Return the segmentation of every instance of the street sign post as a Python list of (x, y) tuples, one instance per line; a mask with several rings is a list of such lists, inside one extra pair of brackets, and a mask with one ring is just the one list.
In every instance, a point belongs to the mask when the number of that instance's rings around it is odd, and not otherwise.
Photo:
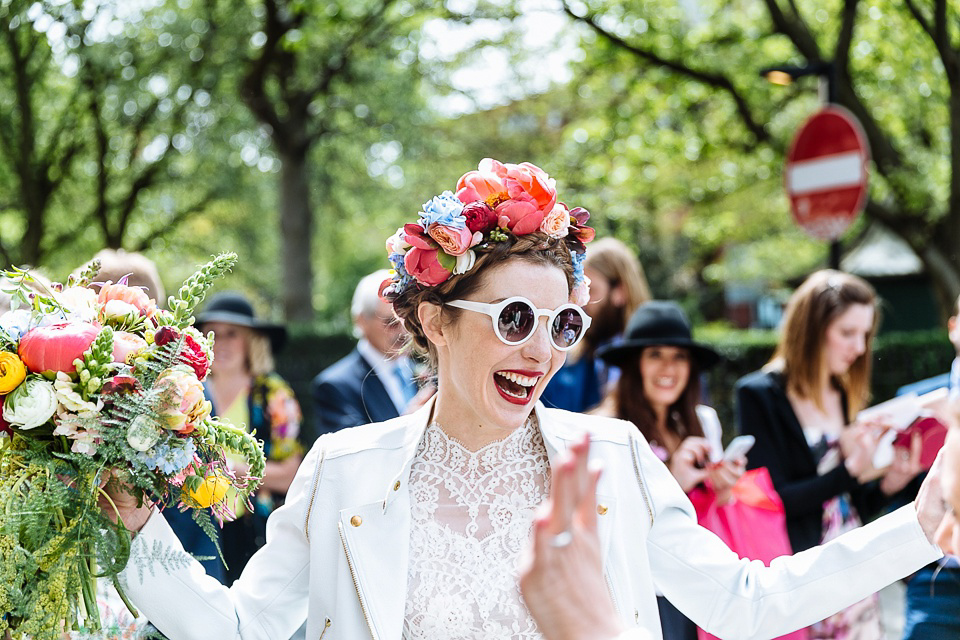
[(867, 166), (869, 151), (865, 135), (857, 119), (844, 108), (830, 104), (812, 116), (801, 128), (794, 139), (787, 157), (784, 175), (785, 186), (794, 219), (807, 233), (821, 240), (834, 241), (849, 227), (863, 209), (867, 192)]

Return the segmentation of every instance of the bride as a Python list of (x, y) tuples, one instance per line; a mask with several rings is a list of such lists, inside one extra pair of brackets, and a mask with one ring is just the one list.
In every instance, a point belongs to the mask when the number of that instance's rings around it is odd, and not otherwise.
[[(266, 543), (230, 589), (205, 576), (199, 564), (183, 556), (179, 542), (156, 510), (116, 495), (124, 524), (136, 533), (131, 561), (123, 574), (128, 595), (156, 627), (170, 638), (287, 638), (306, 620), (308, 638), (534, 639), (543, 637), (516, 584), (518, 557), (530, 540), (535, 510), (550, 492), (551, 470), (562, 454), (589, 435), (591, 457), (605, 468), (596, 490), (597, 534), (604, 570), (602, 599), (612, 598), (619, 628), (638, 628), (659, 639), (656, 586), (696, 624), (724, 638), (770, 638), (809, 624), (920, 568), (942, 554), (929, 540), (942, 515), (939, 499), (909, 506), (821, 547), (775, 561), (771, 567), (740, 560), (709, 532), (699, 527), (687, 497), (633, 426), (617, 420), (547, 409), (538, 402), (542, 390), (591, 323), (580, 306), (588, 298), (582, 267), (585, 245), (593, 236), (584, 211), (559, 204), (553, 180), (533, 164), (510, 165), (488, 159), (459, 180), (456, 193), (446, 192), (425, 203), (417, 220), (402, 227), (386, 244), (396, 273), (381, 290), (411, 334), (414, 345), (436, 367), (436, 397), (415, 414), (322, 436), (304, 459), (282, 507), (269, 517)], [(561, 531), (549, 539), (558, 549), (569, 543), (569, 534)]]

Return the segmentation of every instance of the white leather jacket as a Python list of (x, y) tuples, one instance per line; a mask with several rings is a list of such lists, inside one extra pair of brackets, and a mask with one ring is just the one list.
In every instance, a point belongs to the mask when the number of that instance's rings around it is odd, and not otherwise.
[[(410, 523), (410, 496), (407, 485), (413, 458), (433, 406), (431, 402), (415, 414), (322, 436), (304, 459), (283, 505), (268, 521), (266, 546), (250, 560), (241, 579), (230, 590), (205, 575), (201, 566), (185, 555), (164, 518), (153, 515), (135, 539), (132, 558), (123, 576), (130, 598), (154, 625), (173, 640), (227, 638), (285, 640), (307, 619), (308, 640), (401, 640), (405, 607)], [(694, 622), (722, 638), (770, 638), (812, 623), (941, 557), (940, 550), (926, 540), (911, 505), (822, 547), (774, 561), (771, 567), (739, 559), (717, 538), (697, 525), (692, 507), (670, 474), (630, 423), (535, 407), (551, 463), (586, 430), (591, 434), (591, 456), (601, 460), (604, 470), (598, 490), (599, 531), (609, 587), (623, 624), (661, 639), (655, 594), (657, 587)]]

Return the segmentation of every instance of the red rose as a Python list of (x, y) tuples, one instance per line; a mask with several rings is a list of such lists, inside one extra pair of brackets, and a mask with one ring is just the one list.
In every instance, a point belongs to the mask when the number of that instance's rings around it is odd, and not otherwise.
[(460, 214), (465, 217), (467, 228), (472, 232), (477, 232), (484, 233), (493, 229), (497, 225), (498, 217), (493, 208), (483, 201), (475, 201), (465, 206)]
[(210, 364), (206, 354), (199, 343), (190, 334), (186, 334), (180, 354), (180, 361), (191, 367), (200, 381), (204, 380), (208, 372)]

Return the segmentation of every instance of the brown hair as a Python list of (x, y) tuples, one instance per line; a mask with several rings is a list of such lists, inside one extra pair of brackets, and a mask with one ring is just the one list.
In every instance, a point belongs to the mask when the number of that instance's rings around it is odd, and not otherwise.
[(865, 351), (842, 376), (832, 376), (831, 382), (847, 396), (847, 419), (851, 420), (868, 401), (872, 354), (872, 343), (879, 321), (879, 310), (876, 303), (876, 293), (872, 286), (857, 276), (833, 270), (822, 270), (812, 274), (801, 284), (788, 301), (780, 336), (774, 355), (764, 369), (781, 371), (786, 380), (788, 390), (803, 398), (812, 400), (819, 409), (824, 409), (819, 385), (826, 365), (823, 352), (827, 329), (834, 320), (856, 304), (870, 305), (874, 310), (874, 322), (866, 337)]
[(410, 337), (408, 345), (417, 353), (423, 356), (435, 370), (436, 356), (433, 346), (427, 338), (419, 321), (418, 308), (421, 303), (426, 302), (441, 306), (444, 314), (452, 321), (459, 317), (460, 309), (444, 306), (446, 302), (467, 297), (479, 289), (484, 284), (484, 276), (491, 266), (502, 264), (506, 260), (521, 260), (531, 264), (555, 266), (564, 272), (569, 292), (574, 287), (572, 255), (564, 239), (556, 239), (540, 232), (518, 236), (509, 235), (505, 241), (492, 243), (489, 249), (478, 253), (475, 264), (467, 273), (453, 276), (436, 286), (410, 285), (392, 301), (394, 311), (403, 322)]
[[(642, 304), (652, 299), (650, 289), (641, 264), (633, 251), (618, 239), (611, 237), (603, 237), (592, 242), (583, 266), (591, 269), (602, 275), (608, 282), (611, 289), (621, 285), (625, 298), (618, 329), (622, 332), (634, 311)], [(580, 349), (587, 354), (592, 354), (598, 346), (597, 342), (607, 340), (609, 336), (600, 335), (597, 330), (587, 331)]]
[[(656, 415), (643, 390), (643, 380), (640, 367), (640, 359), (644, 349), (638, 349), (633, 357), (625, 358), (621, 370), (619, 379), (613, 392), (616, 411), (616, 417), (630, 421), (638, 428), (648, 442), (656, 441), (665, 446), (661, 439), (656, 427)], [(704, 431), (695, 410), (700, 396), (700, 369), (692, 355), (690, 359), (690, 375), (686, 386), (676, 402), (668, 408), (666, 427), (681, 440), (689, 436), (704, 436)]]

